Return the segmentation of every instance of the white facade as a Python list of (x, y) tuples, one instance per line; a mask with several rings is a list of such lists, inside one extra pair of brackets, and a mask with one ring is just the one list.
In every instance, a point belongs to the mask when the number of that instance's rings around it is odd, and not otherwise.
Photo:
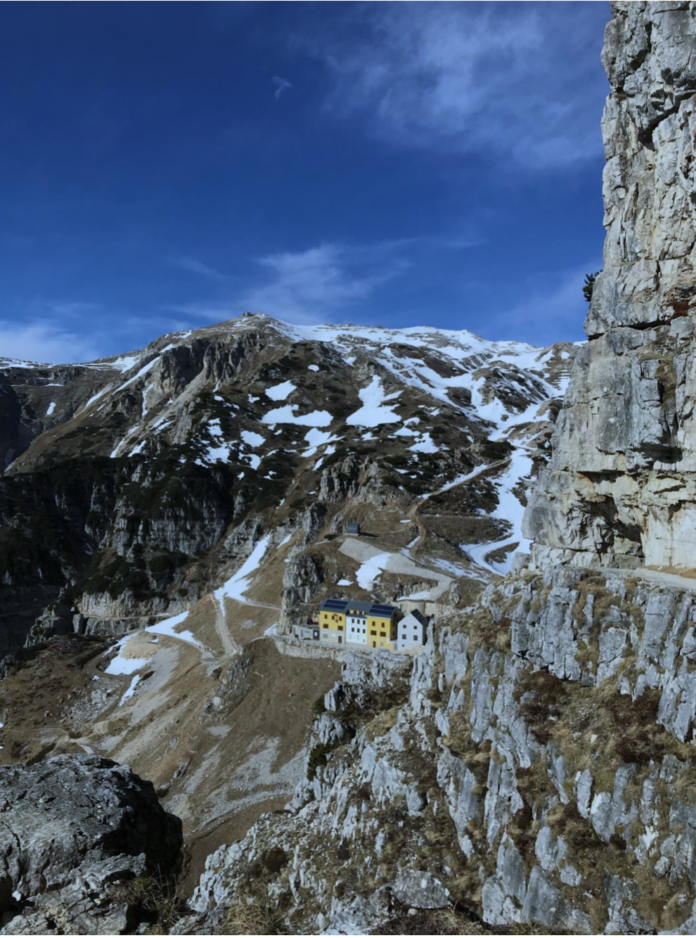
[(421, 622), (413, 613), (409, 613), (400, 620), (397, 626), (397, 637), (396, 646), (397, 650), (406, 650), (418, 647), (424, 645), (426, 640), (426, 629), (427, 623)]
[(346, 618), (346, 640), (348, 643), (363, 644), (367, 644), (367, 618), (362, 616), (354, 616), (348, 615)]

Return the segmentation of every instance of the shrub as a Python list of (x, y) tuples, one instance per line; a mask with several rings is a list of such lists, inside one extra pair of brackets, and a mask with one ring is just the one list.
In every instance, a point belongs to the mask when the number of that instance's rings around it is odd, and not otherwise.
[(582, 290), (584, 298), (588, 303), (591, 302), (595, 280), (601, 271), (596, 271), (596, 272), (585, 275), (585, 281)]
[(307, 767), (307, 777), (308, 781), (312, 781), (315, 777), (318, 769), (327, 765), (329, 754), (341, 744), (337, 739), (331, 743), (319, 743), (314, 746), (310, 752)]
[(270, 909), (268, 905), (263, 905), (257, 902), (249, 903), (239, 901), (229, 905), (225, 919), (225, 935), (275, 935), (282, 934), (281, 922), (276, 912)]
[(187, 911), (185, 905), (176, 898), (173, 885), (166, 881), (149, 876), (141, 876), (119, 884), (113, 889), (118, 897), (135, 906), (141, 917), (160, 928), (163, 934), (169, 934), (173, 926)]

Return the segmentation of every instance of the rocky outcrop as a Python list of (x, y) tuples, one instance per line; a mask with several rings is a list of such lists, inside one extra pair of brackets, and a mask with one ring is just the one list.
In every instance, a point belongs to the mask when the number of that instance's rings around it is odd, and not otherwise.
[(281, 604), (281, 623), (286, 624), (295, 621), (301, 621), (313, 611), (312, 600), (324, 578), (324, 574), (320, 564), (316, 558), (306, 554), (301, 554), (288, 560), (283, 577), (283, 590)]
[(607, 160), (603, 186), (606, 229), (603, 272), (597, 278), (585, 327), (590, 340), (577, 356), (565, 402), (556, 429), (550, 466), (537, 488), (526, 521), (526, 534), (535, 541), (534, 554), (538, 564), (568, 562), (583, 565), (692, 567), (696, 536), (696, 419), (693, 406), (696, 284), (694, 253), (696, 246), (696, 11), (691, 3), (616, 3), (606, 34), (603, 60), (611, 86), (602, 125)]
[(129, 769), (97, 756), (60, 756), (35, 766), (0, 767), (0, 911), (4, 920), (3, 934), (94, 934), (130, 932), (138, 923), (136, 903), (124, 891), (121, 895), (114, 885), (154, 875), (166, 878), (176, 873), (180, 867), (182, 839), (181, 822), (161, 808), (151, 784), (137, 777)]
[[(191, 904), (197, 914), (180, 927), (185, 931), (217, 930), (236, 904), (275, 909), (281, 928), (312, 933), (381, 932), (409, 909), (447, 908), (462, 929), (473, 919), (489, 926), (562, 930), (582, 934), (666, 931), (689, 935), (696, 921), (696, 879), (691, 858), (696, 847), (696, 829), (692, 822), (695, 697), (691, 661), (696, 623), (695, 593), (618, 574), (607, 575), (572, 568), (552, 570), (542, 579), (524, 572), (492, 588), (471, 617), (454, 616), (431, 627), (425, 653), (412, 661), (394, 656), (349, 656), (341, 681), (325, 696), (326, 711), (317, 718), (307, 761), (307, 776), (285, 814), (264, 816), (243, 840), (212, 853)], [(428, 930), (435, 932), (443, 926), (431, 917)]]

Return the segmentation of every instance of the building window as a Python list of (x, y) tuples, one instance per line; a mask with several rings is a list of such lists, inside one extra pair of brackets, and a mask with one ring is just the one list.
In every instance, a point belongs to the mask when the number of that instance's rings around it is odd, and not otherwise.
[(338, 625), (338, 631), (343, 631), (343, 627), (342, 625)]
[(380, 636), (381, 638), (385, 638), (386, 637), (386, 633), (384, 632), (380, 632)]

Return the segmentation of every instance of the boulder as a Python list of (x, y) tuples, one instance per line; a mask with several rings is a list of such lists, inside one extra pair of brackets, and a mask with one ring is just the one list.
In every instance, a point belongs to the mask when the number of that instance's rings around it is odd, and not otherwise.
[(109, 920), (107, 930), (121, 931), (133, 924), (125, 907), (117, 909), (102, 894), (109, 884), (149, 875), (165, 878), (177, 872), (181, 864), (182, 822), (161, 807), (151, 783), (138, 777), (128, 768), (96, 755), (61, 755), (33, 766), (20, 765), (0, 767), (0, 909), (6, 926), (2, 933), (46, 933), (41, 926), (41, 913), (48, 922), (64, 918), (59, 930), (79, 933), (95, 929), (95, 917)]

